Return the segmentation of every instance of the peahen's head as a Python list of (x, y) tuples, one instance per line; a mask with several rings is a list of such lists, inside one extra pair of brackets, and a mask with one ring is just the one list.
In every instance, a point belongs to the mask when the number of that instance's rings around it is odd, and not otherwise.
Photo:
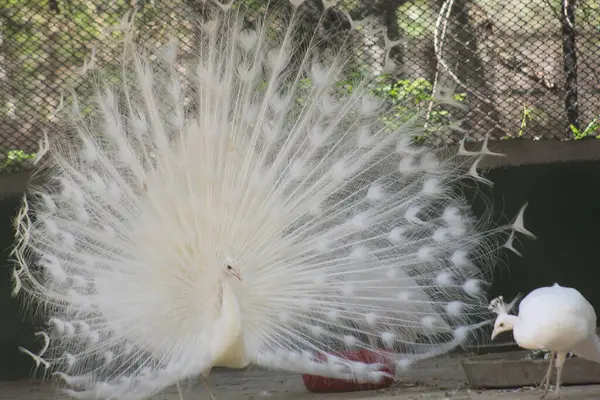
[(503, 332), (510, 331), (514, 328), (514, 325), (516, 321), (517, 317), (509, 314), (504, 314), (497, 317), (491, 337), (492, 340), (499, 334)]
[(510, 304), (505, 304), (501, 295), (491, 301), (489, 307), (487, 308), (494, 312), (499, 316), (496, 319), (491, 337), (492, 340), (499, 334), (503, 332), (510, 331), (514, 328), (515, 323), (517, 322), (518, 318), (517, 316), (511, 315), (509, 313), (518, 300), (518, 295)]

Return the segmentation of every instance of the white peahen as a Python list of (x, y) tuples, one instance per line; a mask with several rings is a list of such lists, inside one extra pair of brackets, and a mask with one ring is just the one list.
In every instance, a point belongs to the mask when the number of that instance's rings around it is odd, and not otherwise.
[(341, 355), (345, 349), (364, 349), (381, 352), (396, 362), (398, 374), (415, 361), (442, 354), (464, 343), (489, 315), (483, 289), (493, 263), (494, 237), (500, 232), (511, 236), (505, 246), (511, 249), (515, 232), (524, 232), (522, 211), (513, 225), (484, 231), (457, 190), (462, 178), (477, 177), (477, 160), (490, 152), (485, 145), (480, 152), (467, 152), (462, 145), (458, 156), (474, 156), (473, 167), (462, 169), (463, 161), (414, 143), (413, 137), (422, 133), (426, 117), (417, 109), (401, 115), (373, 94), (368, 79), (356, 83), (349, 94), (338, 91), (348, 59), (345, 52), (323, 52), (315, 36), (293, 69), (288, 66), (297, 38), (306, 33), (295, 13), (285, 25), (248, 27), (230, 10), (201, 25), (202, 30), (193, 67), (181, 65), (174, 41), (151, 57), (134, 46), (129, 33), (125, 37), (120, 78), (102, 80), (92, 103), (77, 95), (63, 110), (67, 140), (51, 137), (45, 143), (45, 184), (29, 191), (17, 220), (15, 292), (26, 292), (25, 303), (49, 322), (39, 334), (46, 340), (42, 352), (24, 351), (68, 384), (68, 394), (80, 398), (143, 398), (194, 376), (207, 377), (213, 367), (243, 368), (249, 365), (375, 383), (387, 376), (381, 366), (345, 360)]
[(499, 333), (512, 330), (516, 343), (523, 348), (533, 350), (544, 350), (551, 351), (550, 362), (546, 375), (540, 386), (544, 386), (543, 398), (548, 394), (552, 369), (555, 356), (556, 380), (555, 396), (560, 399), (560, 387), (562, 370), (568, 353), (571, 352), (579, 357), (600, 363), (600, 339), (596, 334), (596, 314), (592, 306), (579, 291), (573, 288), (563, 287), (556, 283), (552, 286), (539, 288), (529, 293), (519, 304), (518, 316), (508, 315), (518, 298), (506, 306), (501, 296), (491, 301), (489, 308), (498, 314), (492, 335), (492, 341)]

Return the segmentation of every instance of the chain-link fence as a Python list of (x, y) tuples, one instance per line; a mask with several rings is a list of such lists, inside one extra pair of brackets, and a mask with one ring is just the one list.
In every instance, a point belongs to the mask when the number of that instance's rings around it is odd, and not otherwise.
[[(600, 133), (600, 5), (596, 0), (391, 0), (341, 0), (325, 14), (325, 36), (360, 25), (354, 36), (358, 50), (356, 64), (361, 73), (384, 74), (381, 90), (391, 96), (410, 95), (416, 99), (425, 98), (435, 85), (452, 83), (469, 107), (468, 123), (469, 135), (476, 140), (488, 136), (493, 139), (575, 139)], [(204, 2), (197, 0), (160, 0), (148, 1), (96, 0), (82, 1), (60, 0), (5, 0), (0, 5), (0, 167), (3, 172), (18, 169), (36, 150), (44, 131), (52, 134), (52, 113), (59, 103), (61, 90), (77, 83), (78, 70), (87, 66), (85, 58), (94, 52), (95, 62), (108, 61), (112, 53), (101, 46), (93, 46), (111, 36), (107, 27), (114, 26), (132, 6), (140, 8), (135, 21), (144, 40), (164, 42), (174, 34), (189, 49), (193, 48), (195, 19), (201, 17)], [(266, 10), (268, 0), (234, 0), (241, 3), (248, 17)], [(325, 9), (321, 0), (307, 0), (307, 4), (319, 14)]]

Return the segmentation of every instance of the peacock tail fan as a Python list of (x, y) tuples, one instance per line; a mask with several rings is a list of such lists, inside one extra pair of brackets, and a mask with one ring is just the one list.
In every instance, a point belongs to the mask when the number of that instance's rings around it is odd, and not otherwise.
[[(81, 398), (143, 398), (217, 366), (240, 368), (250, 365), (364, 381), (378, 381), (387, 375), (380, 366), (345, 360), (344, 350), (370, 350), (395, 361), (398, 375), (417, 360), (445, 353), (465, 343), (491, 317), (484, 292), (503, 236), (509, 249), (517, 231), (528, 234), (523, 225), (523, 210), (513, 225), (485, 229), (457, 189), (466, 178), (482, 179), (476, 169), (480, 157), (491, 153), (485, 144), (480, 151), (452, 154), (415, 138), (427, 136), (427, 107), (385, 102), (373, 89), (377, 78), (355, 75), (351, 85), (339, 85), (352, 69), (351, 55), (358, 50), (350, 32), (327, 47), (321, 24), (309, 31), (300, 1), (276, 8), (277, 15), (248, 23), (234, 6), (213, 7), (210, 19), (202, 23), (190, 56), (182, 57), (175, 40), (153, 52), (135, 42), (133, 14), (125, 16), (119, 27), (124, 33), (116, 64), (101, 71), (86, 63), (91, 90), (64, 98), (57, 112), (63, 131), (47, 138), (37, 160), (44, 182), (28, 191), (16, 222), (15, 291), (24, 294), (23, 304), (44, 320), (42, 352), (24, 350), (50, 373), (65, 380), (70, 395)], [(463, 107), (450, 95), (437, 91), (436, 104), (455, 110)], [(459, 127), (454, 121), (437, 128), (443, 134)]]

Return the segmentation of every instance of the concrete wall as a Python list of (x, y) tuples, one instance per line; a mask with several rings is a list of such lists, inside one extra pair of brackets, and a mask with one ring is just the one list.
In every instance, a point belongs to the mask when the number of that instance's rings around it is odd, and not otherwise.
[[(497, 167), (488, 171), (485, 175), (496, 183), (493, 188), (478, 187), (479, 195), (475, 196), (474, 205), (476, 213), (481, 213), (485, 208), (482, 196), (492, 200), (495, 219), (512, 219), (525, 201), (530, 202), (525, 218), (526, 226), (538, 236), (537, 240), (524, 239), (516, 246), (523, 252), (523, 259), (508, 252), (503, 252), (491, 290), (490, 296), (504, 295), (508, 299), (520, 292), (525, 294), (534, 288), (556, 282), (578, 288), (600, 312), (600, 266), (598, 262), (600, 255), (600, 161), (581, 161), (538, 165), (508, 166)], [(33, 328), (30, 323), (23, 322), (18, 306), (10, 296), (11, 288), (9, 284), (10, 268), (0, 268), (0, 380), (14, 379), (28, 376), (32, 368), (29, 358), (18, 354), (17, 345), (30, 346), (33, 342)], [(19, 197), (0, 198), (0, 262), (4, 266), (13, 237), (11, 220), (19, 203)]]
[[(499, 266), (491, 290), (490, 296), (503, 295), (509, 299), (518, 293), (526, 294), (537, 287), (556, 283), (575, 287), (582, 292), (600, 313), (600, 207), (600, 161), (566, 162), (542, 165), (531, 165), (516, 167), (501, 167), (490, 171), (485, 175), (495, 183), (494, 188), (487, 191), (492, 199), (495, 213), (503, 213), (511, 219), (525, 201), (529, 203), (525, 216), (525, 226), (537, 236), (536, 240), (522, 239), (517, 247), (523, 254), (522, 258), (508, 252), (503, 256), (507, 266)], [(479, 213), (483, 208), (479, 200), (474, 205)]]
[(28, 377), (33, 368), (33, 364), (30, 358), (21, 354), (17, 346), (31, 347), (34, 343), (33, 328), (30, 323), (24, 321), (24, 314), (20, 313), (22, 309), (15, 299), (11, 297), (12, 285), (10, 279), (12, 269), (8, 267), (7, 262), (9, 248), (12, 244), (13, 236), (12, 220), (20, 203), (20, 197), (10, 197), (8, 198), (0, 198), (0, 381), (16, 379)]

